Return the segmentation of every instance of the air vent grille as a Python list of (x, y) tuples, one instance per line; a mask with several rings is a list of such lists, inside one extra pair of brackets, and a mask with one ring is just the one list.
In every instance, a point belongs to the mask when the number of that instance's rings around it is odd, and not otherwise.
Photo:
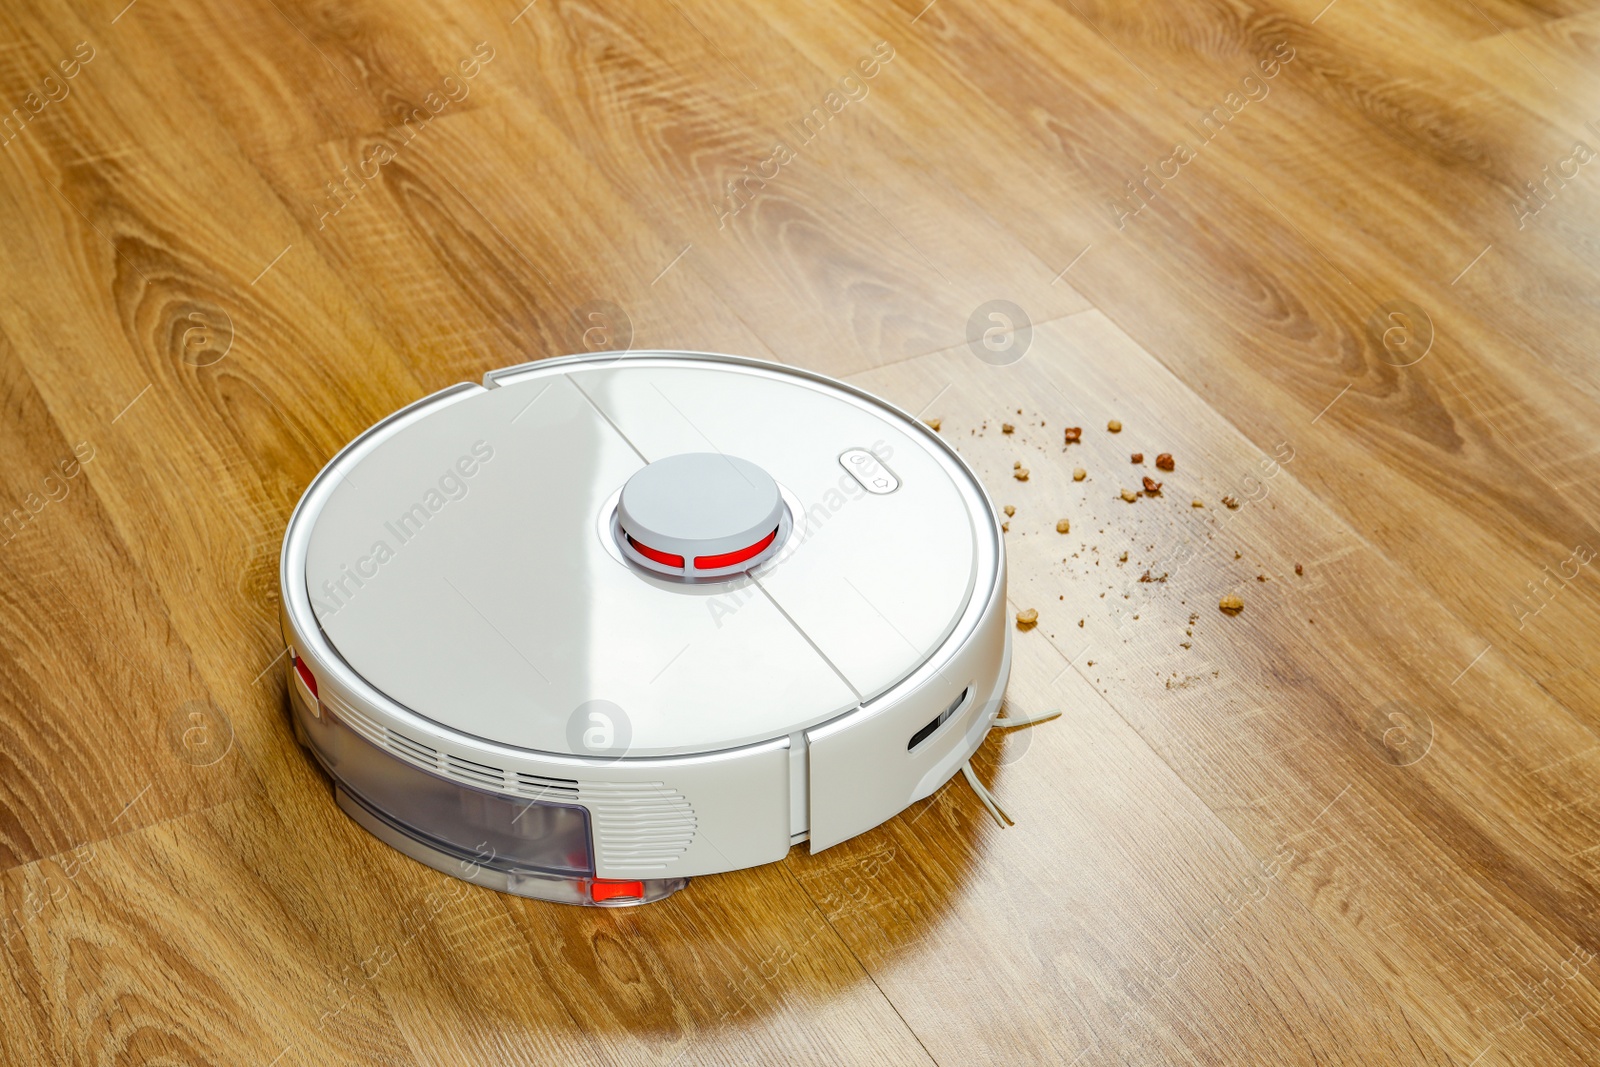
[(608, 871), (616, 873), (644, 873), (664, 870), (686, 852), (694, 840), (697, 824), (693, 808), (680, 792), (661, 783), (605, 783), (583, 782), (579, 784), (579, 799), (591, 812), (595, 842), (600, 859)]
[(390, 728), (387, 732), (387, 745), (391, 750), (408, 757), (412, 760), (436, 770), (438, 769), (438, 753), (436, 749), (422, 744)]
[(467, 760), (446, 752), (444, 769), (448, 775), (472, 784), (500, 790), (505, 788), (505, 773), (502, 769)]
[(518, 772), (515, 776), (514, 788), (517, 793), (538, 800), (556, 803), (577, 803), (579, 798), (579, 784), (576, 780), (558, 779)]

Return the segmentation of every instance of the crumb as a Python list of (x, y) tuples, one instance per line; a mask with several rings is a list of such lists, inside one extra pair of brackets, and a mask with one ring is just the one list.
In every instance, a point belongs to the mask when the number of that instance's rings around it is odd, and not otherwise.
[(1003, 522), (1001, 526), (1002, 532), (1009, 532), (1009, 522)]
[(1219, 602), (1219, 609), (1223, 612), (1230, 615), (1236, 615), (1242, 611), (1244, 606), (1242, 599), (1236, 596), (1230, 595), (1221, 598)]
[(1240, 552), (1236, 551), (1233, 558), (1237, 560), (1238, 559), (1242, 558)]
[(1294, 571), (1297, 576), (1303, 575), (1303, 568), (1301, 564), (1297, 562), (1294, 566)]
[(1015, 516), (1015, 507), (1011, 505), (1006, 505), (1003, 509), (1005, 515), (1009, 518)]
[(1038, 610), (1030, 608), (1017, 613), (1015, 617), (1017, 628), (1024, 631), (1030, 630), (1037, 624), (1038, 618)]
[(1080, 467), (1073, 470), (1073, 481), (1081, 481), (1085, 479), (1087, 473), (1085, 469)]
[(1069, 427), (1064, 429), (1064, 444), (1071, 444), (1081, 442), (1082, 427)]
[(1107, 422), (1107, 430), (1112, 433), (1119, 433), (1122, 429), (1122, 424), (1117, 420), (1114, 419)]
[(1119, 562), (1126, 562), (1128, 558), (1128, 554), (1127, 551), (1123, 551), (1119, 557)]
[(1194, 508), (1204, 508), (1203, 502), (1199, 499), (1193, 499), (1191, 502), (1191, 506)]
[(1014, 460), (1013, 469), (1021, 469), (1022, 465), (1020, 460), (1015, 462)]
[(1011, 423), (1002, 423), (1001, 428), (1003, 434), (1012, 434), (1015, 428)]
[(1060, 534), (1066, 534), (1070, 532), (1070, 523), (1068, 519), (1062, 518), (1056, 524), (1056, 531)]
[(942, 423), (940, 418), (930, 418), (925, 420), (924, 419), (926, 425), (937, 433), (940, 430)]
[(1168, 573), (1164, 572), (1158, 577), (1153, 576), (1148, 568), (1140, 577), (1138, 581), (1142, 583), (1165, 583), (1168, 578)]
[(1120, 494), (1122, 499), (1127, 502), (1132, 503), (1137, 500), (1137, 494), (1131, 490), (1123, 489)]
[(1230, 495), (1221, 498), (1221, 502), (1230, 510), (1234, 510), (1238, 509), (1240, 505), (1237, 499)]
[(1152, 496), (1160, 494), (1162, 483), (1155, 481), (1148, 476), (1144, 476), (1142, 482), (1145, 493)]
[(1159, 470), (1172, 472), (1175, 468), (1174, 460), (1170, 453), (1162, 453), (1157, 456), (1155, 463)]
[(1142, 464), (1144, 459), (1143, 453), (1131, 453), (1131, 462), (1134, 464)]
[(1017, 468), (1013, 472), (1014, 478), (1019, 481), (1027, 481), (1029, 477), (1029, 470), (1025, 468), (1021, 468), (1019, 463)]
[(1180, 647), (1187, 649), (1192, 648), (1192, 643), (1188, 642), (1184, 642), (1180, 643)]
[(1263, 574), (1258, 574), (1257, 579), (1258, 582), (1265, 582), (1269, 579)]
[(1085, 624), (1085, 619), (1080, 619), (1078, 623), (1079, 628), (1083, 628)]
[(1017, 409), (1016, 412), (1019, 416), (1023, 413), (1023, 409)]

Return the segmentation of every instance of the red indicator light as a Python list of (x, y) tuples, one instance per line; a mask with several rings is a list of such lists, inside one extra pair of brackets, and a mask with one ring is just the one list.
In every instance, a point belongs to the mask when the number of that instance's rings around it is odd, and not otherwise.
[(591, 886), (591, 899), (597, 903), (613, 899), (635, 899), (642, 900), (644, 896), (644, 889), (642, 881), (606, 881), (596, 879)]
[(695, 557), (695, 568), (705, 570), (716, 569), (731, 566), (745, 561), (760, 553), (774, 541), (778, 531), (776, 527), (771, 533), (755, 544), (746, 548), (723, 554)]
[(667, 566), (682, 568), (684, 564), (684, 556), (662, 552), (645, 546), (630, 535), (627, 538), (631, 547), (648, 559)]
[(317, 684), (313, 675), (303, 660), (296, 655), (293, 659), (295, 670), (315, 699), (318, 695)]

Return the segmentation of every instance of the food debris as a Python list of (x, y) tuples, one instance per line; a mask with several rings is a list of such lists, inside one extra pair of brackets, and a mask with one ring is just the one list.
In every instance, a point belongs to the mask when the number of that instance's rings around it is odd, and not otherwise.
[(1144, 457), (1142, 452), (1131, 453), (1131, 462), (1134, 464), (1142, 464), (1144, 460)]
[(1157, 456), (1155, 463), (1158, 469), (1165, 471), (1172, 471), (1176, 468), (1171, 453), (1162, 453)]
[(1071, 444), (1081, 442), (1082, 427), (1069, 427), (1064, 429), (1064, 444)]
[(1167, 572), (1158, 577), (1153, 576), (1148, 568), (1140, 577), (1138, 581), (1142, 583), (1165, 583), (1169, 576)]
[(1018, 629), (1025, 631), (1030, 630), (1037, 624), (1038, 618), (1038, 610), (1030, 608), (1017, 613), (1015, 618)]
[(1015, 462), (1014, 460), (1013, 469), (1021, 469), (1022, 465), (1020, 460)]
[(1126, 489), (1122, 489), (1120, 495), (1123, 500), (1127, 502), (1132, 503), (1136, 501), (1139, 495), (1133, 491)]
[(1264, 582), (1268, 581), (1268, 577), (1263, 574), (1258, 574), (1257, 579), (1258, 582)]
[(1122, 429), (1122, 424), (1117, 420), (1114, 419), (1107, 422), (1107, 430), (1112, 433), (1119, 433)]
[(1013, 517), (1015, 514), (1015, 507), (1011, 505), (1005, 505), (1003, 510), (1007, 517)]
[(1126, 562), (1128, 558), (1128, 551), (1123, 551), (1119, 557), (1119, 562)]
[(1303, 576), (1303, 568), (1301, 564), (1297, 562), (1294, 566), (1294, 571), (1297, 576)]
[(1193, 499), (1191, 502), (1191, 506), (1194, 508), (1204, 508), (1203, 502), (1199, 499)]
[(1062, 518), (1056, 524), (1056, 531), (1061, 534), (1066, 534), (1070, 532), (1070, 523), (1068, 519)]
[(1001, 527), (1003, 532), (1009, 532), (1009, 522), (1003, 522)]
[(1230, 495), (1221, 498), (1221, 502), (1230, 510), (1234, 510), (1238, 509), (1240, 505), (1237, 499)]
[(1081, 481), (1085, 479), (1087, 473), (1085, 469), (1080, 467), (1073, 470), (1073, 481)]
[(1079, 628), (1083, 628), (1085, 624), (1085, 619), (1080, 619), (1078, 624)]
[(1147, 495), (1159, 495), (1163, 483), (1157, 482), (1148, 476), (1144, 476), (1142, 480), (1143, 487)]
[(1021, 468), (1020, 465), (1012, 471), (1014, 478), (1019, 481), (1027, 481), (1029, 478), (1029, 470), (1025, 468)]
[(938, 432), (941, 428), (942, 423), (940, 418), (931, 418), (924, 420), (926, 425), (936, 432)]
[(1242, 599), (1233, 595), (1229, 595), (1221, 598), (1219, 602), (1219, 609), (1223, 612), (1230, 615), (1236, 615), (1242, 611), (1244, 606)]
[(1002, 423), (1001, 429), (1003, 434), (1012, 434), (1015, 428), (1011, 423)]

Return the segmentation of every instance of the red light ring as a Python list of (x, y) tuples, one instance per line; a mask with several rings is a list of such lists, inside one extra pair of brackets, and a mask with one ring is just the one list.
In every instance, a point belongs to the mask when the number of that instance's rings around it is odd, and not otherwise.
[(773, 543), (779, 530), (775, 528), (772, 532), (754, 545), (727, 553), (715, 555), (694, 557), (695, 569), (708, 570), (729, 567), (745, 561), (757, 555)]
[(626, 535), (630, 546), (641, 555), (657, 563), (667, 566), (681, 568), (685, 567), (685, 561), (683, 556), (664, 552), (651, 548), (641, 543), (630, 535)]

